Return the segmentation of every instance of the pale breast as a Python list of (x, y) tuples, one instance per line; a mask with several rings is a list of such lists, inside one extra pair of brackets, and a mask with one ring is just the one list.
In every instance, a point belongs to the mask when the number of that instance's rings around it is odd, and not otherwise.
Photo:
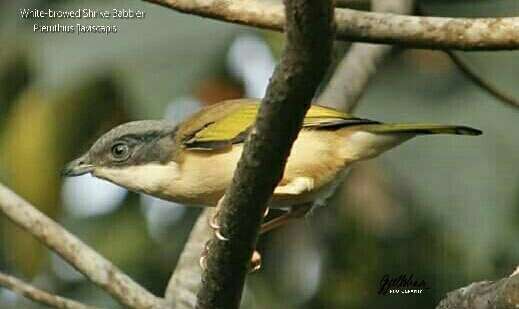
[(178, 202), (190, 204), (200, 204), (208, 206), (215, 206), (218, 201), (223, 195), (226, 189), (231, 183), (233, 173), (242, 150), (242, 146), (234, 146), (230, 151), (217, 153), (213, 152), (197, 151), (186, 151), (181, 164), (178, 170), (179, 174), (167, 187), (168, 194)]

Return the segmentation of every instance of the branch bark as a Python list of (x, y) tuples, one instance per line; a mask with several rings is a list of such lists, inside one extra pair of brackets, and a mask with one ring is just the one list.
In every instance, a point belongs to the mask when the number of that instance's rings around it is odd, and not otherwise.
[(202, 286), (198, 294), (197, 308), (238, 308), (247, 271), (265, 209), (274, 189), (282, 176), (282, 172), (292, 145), (301, 127), (304, 116), (310, 106), (314, 93), (330, 62), (333, 34), (333, 8), (330, 1), (286, 0), (287, 27), (287, 43), (280, 63), (276, 68), (262, 103), (253, 129), (246, 142), (231, 185), (223, 199), (219, 217), (221, 232), (229, 240), (220, 242), (215, 236), (209, 243), (209, 253), (207, 259), (207, 268), (202, 277)]
[(0, 210), (15, 224), (21, 227), (31, 234), (46, 246), (58, 254), (84, 275), (92, 282), (100, 287), (125, 306), (132, 308), (158, 308), (163, 304), (162, 300), (149, 292), (99, 254), (54, 221), (46, 216), (6, 187), (0, 184)]
[(468, 286), (464, 287), (448, 293), (445, 299), (443, 299), (435, 309), (512, 309), (517, 308), (519, 301), (519, 275), (515, 272), (510, 277), (504, 278), (494, 282), (490, 281), (485, 281), (473, 283)]
[(2, 273), (0, 271), (0, 285), (16, 293), (26, 297), (34, 301), (54, 308), (63, 309), (97, 309), (97, 307), (89, 306), (76, 301), (55, 295), (39, 289), (16, 278)]
[[(347, 41), (355, 41), (373, 43), (396, 44), (412, 48), (475, 50), (510, 50), (519, 48), (519, 17), (495, 18), (457, 18), (441, 17), (407, 16), (387, 13), (366, 12), (343, 8), (335, 9), (335, 19), (337, 24), (336, 39)], [(282, 31), (285, 26), (285, 17), (282, 5), (274, 1), (257, 0), (239, 1), (213, 0), (144, 0), (182, 12), (219, 20), (273, 30)]]

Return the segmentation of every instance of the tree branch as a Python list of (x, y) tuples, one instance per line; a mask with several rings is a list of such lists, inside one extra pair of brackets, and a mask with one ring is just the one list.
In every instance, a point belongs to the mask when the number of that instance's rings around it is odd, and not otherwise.
[(316, 89), (329, 65), (333, 38), (333, 9), (330, 1), (302, 0), (286, 0), (287, 26), (287, 43), (280, 63), (276, 68), (268, 87), (257, 117), (255, 126), (245, 143), (243, 152), (234, 175), (232, 183), (223, 200), (219, 218), (222, 234), (229, 239), (223, 242), (214, 237), (209, 244), (209, 253), (207, 259), (207, 268), (202, 277), (202, 286), (198, 294), (197, 308), (237, 308), (240, 302), (245, 276), (248, 270), (253, 249), (256, 243), (260, 224), (267, 204), (275, 187), (281, 178), (283, 169), (291, 147), (301, 127), (304, 116), (309, 107)]
[(39, 289), (16, 278), (5, 274), (0, 272), (0, 285), (16, 293), (26, 297), (36, 302), (52, 307), (60, 309), (98, 309), (95, 307), (86, 305), (76, 301), (58, 296)]
[[(336, 39), (347, 41), (356, 41), (373, 43), (396, 44), (412, 48), (475, 50), (507, 50), (519, 48), (519, 17), (495, 18), (460, 18), (438, 17), (408, 16), (385, 13), (365, 12), (342, 8), (335, 10), (335, 19), (337, 24)], [(279, 31), (282, 31), (285, 25), (285, 19), (282, 6), (279, 2), (260, 0), (237, 1), (217, 0), (144, 0), (182, 12), (224, 21)]]
[(445, 299), (443, 299), (435, 309), (511, 309), (516, 308), (519, 303), (519, 275), (515, 272), (510, 277), (504, 278), (497, 281), (484, 281), (470, 284), (470, 285), (448, 293)]
[(46, 216), (0, 183), (0, 210), (15, 224), (21, 227), (34, 236), (48, 248), (56, 252), (90, 280), (111, 295), (122, 304), (131, 308), (158, 308), (162, 303), (161, 299), (151, 294), (103, 257), (54, 221)]
[[(356, 107), (368, 84), (372, 76), (376, 73), (379, 66), (392, 49), (391, 45), (374, 44), (364, 43), (354, 43), (339, 64), (334, 74), (324, 90), (319, 97), (318, 101), (319, 103), (333, 108), (350, 112)], [(413, 0), (372, 0), (372, 6), (373, 10), (379, 12), (389, 12), (403, 14), (408, 14), (413, 11)]]

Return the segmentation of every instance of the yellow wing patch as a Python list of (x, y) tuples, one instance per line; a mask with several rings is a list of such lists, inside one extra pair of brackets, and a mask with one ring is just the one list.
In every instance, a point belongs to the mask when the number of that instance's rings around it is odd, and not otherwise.
[[(185, 142), (188, 147), (197, 148), (219, 148), (234, 143), (243, 141), (248, 130), (252, 127), (259, 109), (259, 100), (239, 100), (242, 102), (237, 103), (238, 106), (234, 105), (231, 112), (226, 115), (208, 123), (194, 134), (190, 139)], [(307, 114), (304, 120), (303, 127), (318, 127), (339, 122), (358, 119), (336, 110), (316, 105), (312, 105)], [(231, 103), (227, 100), (227, 104)], [(207, 147), (203, 147), (205, 143)]]
[(312, 105), (308, 111), (306, 115), (303, 123), (303, 127), (307, 127), (318, 126), (328, 123), (342, 120), (355, 119), (354, 117), (345, 113), (332, 109), (316, 105)]
[(241, 104), (241, 106), (229, 114), (205, 126), (204, 128), (197, 132), (191, 140), (198, 143), (217, 141), (230, 141), (244, 132), (254, 123), (259, 106), (255, 104)]

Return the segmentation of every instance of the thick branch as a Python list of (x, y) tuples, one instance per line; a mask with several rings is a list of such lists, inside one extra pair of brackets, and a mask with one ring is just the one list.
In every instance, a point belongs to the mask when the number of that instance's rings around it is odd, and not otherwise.
[[(484, 50), (503, 50), (519, 48), (519, 17), (497, 18), (457, 18), (408, 16), (385, 13), (365, 12), (342, 8), (335, 10), (335, 17), (337, 25), (336, 39), (348, 41), (356, 41), (372, 43), (398, 44), (406, 47), (438, 49)], [(282, 5), (274, 1), (258, 0), (238, 1), (216, 0), (144, 0), (182, 12), (240, 24), (280, 31), (284, 28), (285, 19)]]
[(110, 294), (121, 303), (131, 308), (156, 308), (161, 304), (161, 300), (153, 295), (138, 284), (103, 257), (54, 221), (46, 216), (6, 187), (0, 184), (0, 210), (14, 223), (29, 232), (50, 249), (56, 252), (91, 281)]
[(34, 301), (54, 308), (63, 309), (96, 309), (96, 307), (89, 306), (76, 301), (58, 296), (39, 289), (16, 278), (2, 273), (0, 273), (0, 285), (16, 293), (26, 297)]
[(504, 278), (495, 282), (489, 281), (484, 281), (470, 284), (470, 285), (448, 293), (445, 299), (442, 300), (436, 308), (439, 309), (510, 309), (517, 308), (519, 301), (519, 274), (514, 274), (510, 277)]
[(203, 274), (202, 286), (198, 295), (198, 308), (237, 308), (240, 302), (245, 276), (248, 270), (251, 256), (256, 243), (259, 227), (267, 204), (275, 187), (279, 181), (291, 147), (301, 127), (304, 116), (309, 107), (314, 94), (330, 62), (333, 34), (333, 11), (330, 1), (304, 0), (286, 0), (286, 10), (288, 18), (286, 46), (280, 63), (276, 68), (260, 108), (255, 126), (246, 142), (231, 185), (224, 198), (220, 214), (221, 233), (230, 239), (223, 241), (213, 238), (209, 245), (209, 254), (207, 260), (207, 269)]

